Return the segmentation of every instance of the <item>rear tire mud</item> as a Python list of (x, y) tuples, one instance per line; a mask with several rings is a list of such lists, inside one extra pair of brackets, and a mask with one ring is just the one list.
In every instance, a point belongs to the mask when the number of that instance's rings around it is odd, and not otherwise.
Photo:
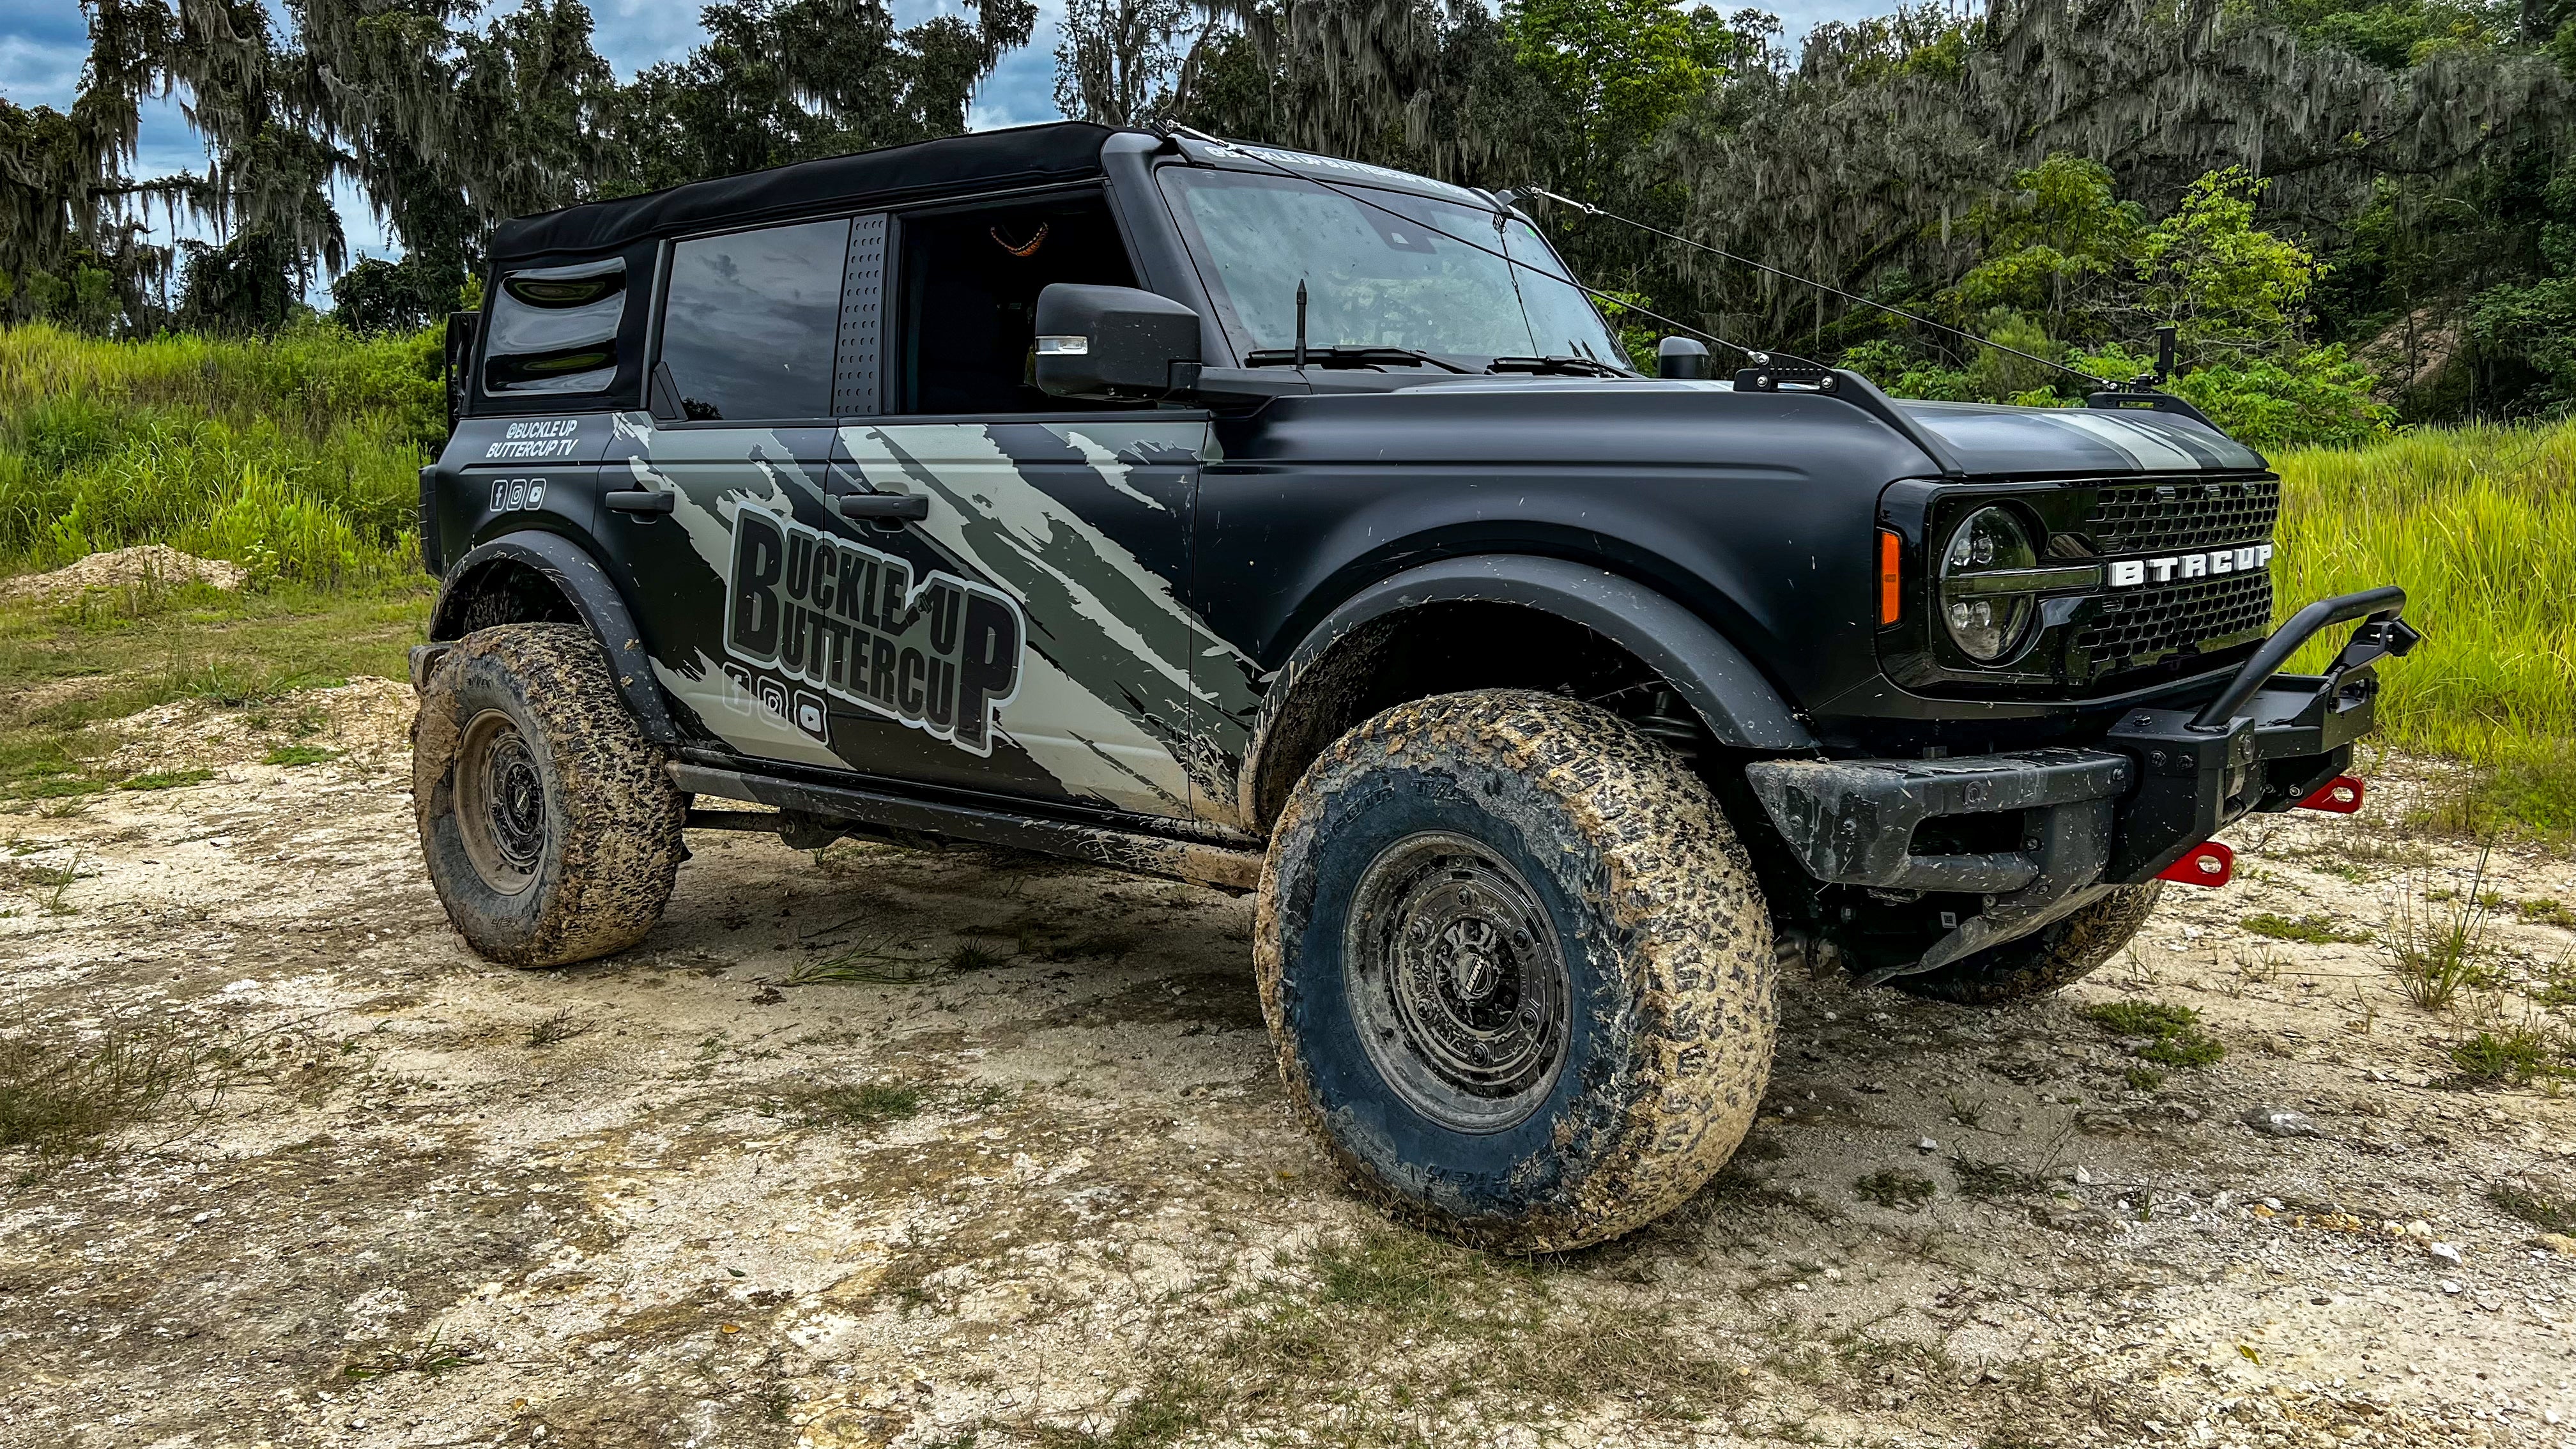
[(428, 871), (452, 923), (478, 953), (505, 964), (536, 969), (588, 960), (633, 945), (651, 930), (669, 897), (683, 852), (684, 798), (666, 774), (661, 753), (642, 737), (614, 687), (601, 648), (584, 628), (559, 624), (522, 624), (475, 631), (444, 655), (425, 683), (413, 727), (415, 811)]
[(2162, 891), (2161, 881), (2143, 885), (2115, 887), (2099, 900), (2037, 932), (1929, 972), (1894, 977), (1887, 983), (1910, 994), (1965, 1005), (1996, 1005), (2052, 992), (2085, 977), (2126, 944), (2150, 917)]
[(1746, 854), (1709, 792), (1680, 760), (1605, 710), (1547, 694), (1493, 691), (1433, 697), (1384, 712), (1342, 737), (1310, 767), (1285, 803), (1264, 868), (1256, 923), (1256, 973), (1286, 1086), (1302, 1120), (1360, 1191), (1403, 1220), (1486, 1247), (1519, 1252), (1564, 1250), (1625, 1234), (1681, 1204), (1726, 1162), (1751, 1122), (1768, 1076), (1776, 1025), (1771, 927)]

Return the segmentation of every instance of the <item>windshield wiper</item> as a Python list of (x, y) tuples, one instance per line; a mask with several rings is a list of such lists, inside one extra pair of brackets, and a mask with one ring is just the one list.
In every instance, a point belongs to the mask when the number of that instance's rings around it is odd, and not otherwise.
[[(1378, 346), (1307, 347), (1304, 358), (1308, 364), (1332, 368), (1360, 368), (1392, 363), (1433, 366), (1452, 373), (1468, 373), (1467, 369), (1417, 349)], [(1299, 357), (1295, 349), (1273, 348), (1252, 351), (1243, 358), (1246, 367), (1295, 366)]]
[(1633, 375), (1627, 371), (1591, 358), (1572, 355), (1541, 356), (1501, 356), (1491, 359), (1486, 370), (1492, 373), (1522, 372), (1534, 374), (1551, 374), (1605, 377), (1625, 377)]

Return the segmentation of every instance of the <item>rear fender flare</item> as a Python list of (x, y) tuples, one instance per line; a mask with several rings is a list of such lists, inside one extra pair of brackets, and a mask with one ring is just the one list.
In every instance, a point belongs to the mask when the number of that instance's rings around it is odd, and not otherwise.
[(1670, 598), (1627, 578), (1564, 560), (1532, 555), (1481, 555), (1434, 561), (1388, 577), (1352, 595), (1309, 632), (1271, 682), (1243, 764), (1240, 797), (1263, 824), (1289, 781), (1263, 785), (1268, 754), (1297, 732), (1274, 728), (1295, 713), (1299, 687), (1332, 652), (1373, 622), (1422, 605), (1461, 601), (1501, 603), (1531, 608), (1583, 626), (1623, 647), (1663, 678), (1692, 707), (1720, 746), (1774, 752), (1814, 752), (1819, 744), (1773, 685), (1741, 650), (1701, 618)]
[(644, 736), (658, 745), (678, 744), (679, 734), (626, 600), (596, 559), (578, 543), (554, 533), (528, 530), (495, 537), (466, 552), (450, 569), (431, 618), (430, 635), (433, 645), (463, 638), (465, 606), (478, 575), (493, 565), (516, 564), (532, 569), (560, 591), (607, 654), (613, 680)]

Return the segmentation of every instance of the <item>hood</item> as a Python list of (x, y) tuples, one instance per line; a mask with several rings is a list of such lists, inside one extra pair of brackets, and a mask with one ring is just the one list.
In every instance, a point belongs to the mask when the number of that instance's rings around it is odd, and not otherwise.
[(2181, 414), (2142, 409), (2032, 408), (1898, 399), (1894, 405), (1951, 449), (1970, 473), (2168, 473), (2210, 470), (2251, 471), (2267, 467), (2261, 455), (2210, 427)]

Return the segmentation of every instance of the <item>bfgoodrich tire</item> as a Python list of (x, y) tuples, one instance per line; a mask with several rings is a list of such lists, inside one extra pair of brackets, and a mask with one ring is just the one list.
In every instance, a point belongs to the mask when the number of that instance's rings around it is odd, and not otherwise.
[(664, 770), (662, 755), (639, 733), (611, 681), (598, 643), (584, 629), (555, 623), (494, 627), (471, 634), (444, 656), (425, 682), (413, 728), (415, 811), (428, 872), (452, 923), (478, 953), (508, 965), (546, 968), (590, 959), (631, 946), (651, 930), (671, 892), (682, 849), (685, 801)]
[(1569, 1249), (1624, 1234), (1679, 1205), (1725, 1163), (1749, 1125), (1767, 1079), (1776, 1024), (1770, 925), (1744, 852), (1710, 794), (1680, 760), (1604, 710), (1546, 694), (1495, 691), (1434, 697), (1379, 714), (1339, 740), (1308, 770), (1284, 806), (1264, 868), (1255, 930), (1262, 1001), (1288, 1091), (1305, 1123), (1361, 1191), (1407, 1221), (1487, 1247), (1521, 1252)]
[(2089, 974), (2127, 943), (2149, 918), (2161, 893), (2160, 881), (2143, 885), (2114, 887), (2100, 899), (2034, 933), (1931, 971), (1892, 978), (1888, 984), (1914, 995), (1966, 1005), (1995, 1005), (2052, 992)]

